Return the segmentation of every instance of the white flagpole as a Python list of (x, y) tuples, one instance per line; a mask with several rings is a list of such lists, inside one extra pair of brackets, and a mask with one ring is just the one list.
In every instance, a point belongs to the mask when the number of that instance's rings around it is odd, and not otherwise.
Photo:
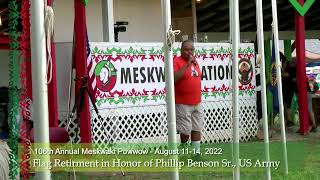
[[(262, 0), (256, 0), (256, 11), (257, 19), (256, 17), (257, 23), (257, 32), (258, 50), (258, 54), (260, 57), (260, 71), (261, 89), (262, 115), (263, 125), (264, 131), (264, 135), (265, 155), (265, 159), (268, 163), (270, 161), (269, 142), (268, 122), (267, 113), (267, 102), (266, 95), (267, 97), (266, 89), (265, 68), (264, 44), (264, 38), (263, 21), (263, 17)], [(269, 180), (271, 179), (271, 172), (270, 167), (266, 167), (266, 179)]]
[(194, 42), (197, 42), (198, 41), (197, 38), (198, 40), (197, 35), (197, 21), (196, 6), (196, 0), (191, 0), (192, 8), (193, 25), (193, 32)]
[(113, 42), (115, 41), (114, 36), (114, 21), (113, 4), (113, 0), (102, 0), (102, 4), (103, 24), (103, 41), (106, 42)]
[[(171, 25), (171, 13), (170, 0), (162, 0), (162, 13), (163, 17), (164, 33), (164, 56), (165, 70), (166, 92), (167, 117), (168, 131), (168, 141), (170, 149), (177, 149), (176, 128), (176, 114), (175, 110), (174, 87), (174, 77), (172, 55), (171, 43), (168, 47), (167, 37), (167, 33), (170, 33)], [(179, 180), (179, 176), (178, 167), (175, 167), (173, 171), (172, 173), (171, 171), (171, 179), (175, 180)], [(177, 156), (172, 157), (176, 160), (178, 159)]]
[(232, 15), (233, 17), (233, 0), (229, 0), (229, 41), (232, 42), (232, 32), (233, 20)]
[(282, 138), (284, 164), (285, 168), (284, 168), (286, 176), (288, 173), (288, 166), (287, 157), (286, 138), (285, 128), (284, 115), (283, 99), (282, 90), (281, 71), (281, 64), (279, 54), (279, 44), (278, 27), (277, 8), (276, 0), (272, 0), (272, 13), (273, 21), (272, 26), (274, 39), (275, 51), (275, 55), (277, 67), (277, 79), (278, 95), (279, 111), (281, 127), (281, 140)]
[[(48, 94), (46, 74), (46, 58), (45, 37), (44, 14), (44, 1), (40, 0), (31, 0), (31, 48), (32, 70), (32, 89), (34, 108), (34, 122), (35, 143), (40, 143), (39, 148), (50, 148), (49, 143), (49, 131), (48, 98)], [(36, 179), (46, 180), (50, 180), (50, 171), (49, 167), (45, 167), (40, 170), (41, 172), (36, 172)], [(47, 154), (41, 156), (41, 159), (46, 162), (50, 162), (50, 156)]]
[(232, 79), (232, 87), (233, 91), (232, 96), (233, 104), (232, 108), (233, 108), (233, 158), (233, 165), (235, 165), (235, 168), (233, 170), (233, 179), (235, 180), (239, 180), (240, 178), (239, 152), (239, 98), (239, 91), (238, 86), (239, 84), (238, 79), (239, 81), (238, 72), (238, 61), (239, 63), (238, 56), (238, 52), (240, 40), (239, 34), (240, 30), (239, 25), (239, 0), (234, 0), (232, 3), (232, 8), (231, 12), (232, 16), (229, 18), (232, 18), (231, 22), (232, 22), (231, 30), (232, 32), (232, 55), (233, 59), (232, 64), (232, 74), (233, 72)]

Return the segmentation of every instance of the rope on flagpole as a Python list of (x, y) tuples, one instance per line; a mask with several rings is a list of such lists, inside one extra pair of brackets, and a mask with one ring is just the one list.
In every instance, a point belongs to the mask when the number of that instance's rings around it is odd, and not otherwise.
[[(53, 34), (54, 26), (54, 12), (52, 7), (48, 5), (47, 0), (45, 0), (45, 27), (46, 39), (47, 57), (48, 55), (47, 64), (47, 71), (46, 75), (48, 75), (48, 71), (49, 73), (49, 81), (47, 76), (47, 80), (47, 84), (51, 84), (50, 83), (52, 80), (52, 64), (51, 45), (51, 38)], [(73, 166), (73, 171), (74, 179), (76, 180), (75, 170)], [(70, 120), (67, 126), (67, 130), (69, 129), (70, 123), (71, 122)], [(71, 140), (71, 149), (73, 149), (72, 142)], [(68, 103), (70, 99), (70, 95), (69, 98)]]
[[(45, 26), (46, 38), (47, 56), (47, 72), (49, 72), (49, 80), (47, 76), (46, 80), (47, 78), (47, 85), (48, 83), (49, 85), (52, 80), (52, 63), (51, 46), (51, 39), (53, 32), (54, 26), (53, 28), (54, 22), (54, 13), (52, 7), (47, 5), (47, 0), (45, 0)], [(48, 76), (48, 73), (47, 74)]]
[(282, 68), (282, 64), (280, 62), (279, 64), (275, 64), (275, 67), (279, 68), (277, 67)]
[(166, 39), (166, 44), (169, 50), (171, 51), (172, 49), (172, 47), (175, 41), (175, 36), (180, 34), (181, 31), (179, 30), (172, 30), (172, 26), (170, 25), (168, 32), (167, 30)]

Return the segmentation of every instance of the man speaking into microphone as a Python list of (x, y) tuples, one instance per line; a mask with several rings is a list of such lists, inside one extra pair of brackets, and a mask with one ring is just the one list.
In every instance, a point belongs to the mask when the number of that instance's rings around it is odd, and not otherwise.
[(189, 140), (191, 134), (191, 142), (194, 149), (195, 155), (199, 155), (200, 151), (201, 132), (203, 125), (203, 114), (201, 106), (201, 72), (198, 64), (196, 60), (193, 55), (194, 51), (194, 46), (192, 40), (187, 40), (181, 43), (181, 56), (173, 58), (174, 75), (175, 93), (176, 115), (177, 127), (177, 131), (179, 132), (182, 145), (186, 145)]

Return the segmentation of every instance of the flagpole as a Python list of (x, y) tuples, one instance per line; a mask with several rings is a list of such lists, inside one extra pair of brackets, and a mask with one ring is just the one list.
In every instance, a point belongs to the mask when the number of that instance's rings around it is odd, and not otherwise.
[(197, 42), (198, 41), (197, 30), (197, 21), (196, 6), (196, 0), (191, 0), (192, 8), (193, 25), (193, 32), (194, 42)]
[[(264, 37), (263, 32), (264, 34), (263, 25), (263, 17), (262, 0), (256, 0), (256, 11), (257, 19), (256, 17), (257, 23), (257, 33), (258, 49), (258, 53), (260, 56), (260, 69), (261, 91), (262, 112), (262, 116), (264, 131), (264, 135), (265, 155), (265, 161), (270, 162), (269, 141), (268, 123), (267, 112), (267, 102), (266, 95), (267, 97), (266, 88), (265, 67), (264, 46)], [(266, 179), (270, 180), (271, 178), (271, 169), (267, 165), (266, 170)]]
[(287, 156), (286, 139), (285, 130), (284, 113), (283, 100), (281, 74), (281, 64), (279, 54), (279, 44), (278, 27), (277, 8), (276, 0), (272, 0), (272, 15), (273, 19), (272, 28), (274, 37), (275, 53), (276, 65), (277, 71), (277, 79), (278, 95), (279, 111), (281, 127), (281, 135), (283, 150), (284, 169), (286, 176), (288, 173), (288, 167)]
[(239, 23), (239, 0), (235, 0), (232, 4), (232, 9), (231, 13), (232, 23), (232, 55), (233, 59), (232, 64), (232, 74), (233, 72), (232, 79), (233, 91), (232, 95), (233, 103), (232, 109), (233, 107), (233, 165), (235, 166), (233, 170), (233, 179), (235, 180), (239, 180), (240, 178), (239, 154), (239, 100), (239, 91), (238, 87), (239, 85), (238, 78), (239, 80), (238, 73), (238, 52), (240, 39), (239, 34), (240, 34)]
[(233, 20), (232, 15), (233, 17), (233, 0), (229, 0), (229, 40), (230, 44), (232, 41), (232, 32)]
[[(33, 102), (35, 111), (33, 111), (34, 117), (34, 122), (35, 143), (39, 143), (39, 148), (44, 148), (49, 149), (49, 121), (48, 98), (48, 91), (46, 75), (46, 58), (45, 37), (44, 14), (44, 1), (35, 0), (31, 0), (31, 39), (31, 48), (32, 70), (32, 86)], [(38, 168), (40, 169), (36, 174), (36, 179), (46, 180), (50, 180), (50, 171), (49, 167)], [(49, 154), (45, 154), (40, 157), (43, 162), (50, 163), (50, 158)]]
[[(177, 149), (176, 128), (176, 114), (175, 110), (174, 87), (174, 78), (173, 69), (172, 52), (171, 45), (174, 45), (172, 44), (168, 44), (167, 39), (168, 41), (167, 33), (170, 33), (171, 29), (171, 13), (170, 0), (161, 0), (164, 29), (164, 44), (163, 42), (164, 48), (164, 54), (165, 72), (166, 92), (167, 118), (168, 134), (168, 138), (169, 148), (172, 149)], [(179, 176), (178, 167), (174, 167), (173, 170), (170, 175), (172, 180), (178, 180)], [(178, 160), (177, 156), (175, 155), (172, 159)]]
[(113, 0), (102, 0), (102, 4), (103, 24), (103, 41), (106, 42), (113, 42), (115, 41), (114, 36), (114, 21), (113, 4)]

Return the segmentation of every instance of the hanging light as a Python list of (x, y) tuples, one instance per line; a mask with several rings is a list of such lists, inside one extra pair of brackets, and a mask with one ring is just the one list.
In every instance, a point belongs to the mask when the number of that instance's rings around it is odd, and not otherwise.
[(0, 26), (2, 26), (2, 18), (0, 14)]
[(199, 3), (203, 0), (196, 0), (197, 3)]

